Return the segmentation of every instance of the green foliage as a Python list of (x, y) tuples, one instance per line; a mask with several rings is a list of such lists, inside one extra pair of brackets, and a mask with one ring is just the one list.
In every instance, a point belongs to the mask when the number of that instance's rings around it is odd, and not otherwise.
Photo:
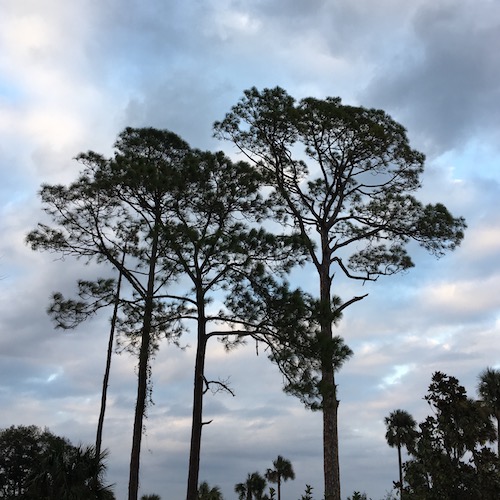
[(141, 496), (141, 500), (161, 500), (161, 498), (159, 495), (155, 494), (146, 494), (148, 495), (143, 495)]
[[(250, 334), (247, 317), (231, 308), (243, 283), (266, 281), (270, 272), (281, 276), (303, 258), (296, 251), (303, 244), (296, 234), (274, 235), (257, 226), (269, 209), (260, 194), (262, 176), (246, 162), (233, 162), (221, 152), (213, 153), (196, 150), (170, 131), (126, 128), (118, 137), (113, 158), (108, 159), (94, 152), (81, 153), (77, 159), (85, 166), (79, 178), (68, 186), (43, 186), (41, 192), (44, 209), (52, 219), (53, 226), (41, 224), (28, 234), (27, 241), (34, 250), (48, 250), (64, 255), (110, 265), (119, 271), (125, 285), (119, 301), (116, 297), (114, 280), (78, 281), (78, 299), (67, 299), (60, 293), (55, 293), (49, 311), (59, 328), (73, 328), (100, 309), (117, 302), (119, 311), (116, 320), (119, 347), (138, 355), (138, 395), (134, 425), (131, 469), (138, 471), (142, 423), (147, 401), (151, 399), (151, 377), (150, 360), (159, 347), (160, 340), (165, 337), (176, 343), (184, 328), (183, 319), (198, 321), (198, 334), (193, 431), (188, 496), (192, 497), (196, 492), (202, 417), (201, 395), (210, 383), (203, 372), (206, 343), (210, 337), (219, 333), (206, 329), (209, 321), (230, 322), (238, 332), (231, 335)], [(213, 292), (221, 293), (230, 297), (224, 309), (208, 316), (205, 310)], [(191, 285), (172, 294), (171, 287), (181, 276)], [(139, 480), (135, 476), (132, 488), (137, 489)]]
[(277, 484), (278, 500), (282, 499), (281, 498), (281, 483), (282, 481), (286, 482), (288, 479), (295, 480), (295, 474), (291, 462), (280, 455), (278, 455), (277, 459), (273, 461), (273, 469), (267, 469), (265, 476), (269, 482)]
[(497, 455), (500, 459), (500, 370), (487, 367), (479, 376), (478, 393), (482, 403), (492, 417), (496, 419), (497, 433)]
[(409, 451), (413, 448), (417, 435), (416, 426), (417, 424), (413, 417), (406, 411), (398, 409), (392, 412), (389, 416), (385, 418), (385, 422), (387, 430), (385, 437), (389, 446), (397, 448), (398, 454), (399, 482), (394, 485), (400, 488), (400, 496), (403, 497), (403, 479), (402, 462), (401, 449), (404, 445)]
[(269, 280), (265, 281), (241, 282), (228, 302), (228, 307), (247, 319), (247, 322), (257, 326), (254, 337), (267, 345), (270, 360), (276, 363), (284, 377), (284, 391), (298, 397), (308, 409), (320, 410), (325, 395), (332, 387), (322, 381), (322, 366), (329, 360), (336, 371), (340, 369), (344, 362), (351, 357), (352, 352), (340, 336), (328, 337), (321, 335), (321, 324), (329, 315), (331, 322), (336, 322), (340, 319), (343, 306), (337, 298), (332, 301), (331, 310), (326, 312), (319, 301), (298, 289), (292, 290), (285, 285)]
[(110, 487), (102, 484), (106, 468), (105, 462), (106, 452), (96, 457), (94, 447), (74, 446), (66, 439), (55, 436), (47, 430), (43, 431), (35, 426), (13, 426), (0, 432), (0, 498), (23, 498), (27, 500), (51, 500), (55, 498), (73, 498), (77, 500), (85, 500), (92, 498), (99, 500), (111, 500), (115, 498)]
[[(455, 248), (461, 241), (465, 224), (462, 218), (453, 218), (442, 204), (424, 206), (411, 195), (420, 187), (420, 176), (423, 172), (424, 155), (410, 148), (405, 129), (381, 110), (343, 105), (339, 98), (316, 99), (307, 98), (297, 102), (282, 89), (277, 87), (260, 91), (253, 87), (244, 92), (244, 96), (223, 121), (215, 124), (216, 136), (231, 140), (253, 160), (258, 170), (275, 190), (273, 200), (283, 217), (292, 218), (305, 235), (309, 236), (309, 230), (315, 230), (323, 240), (318, 253), (336, 254), (335, 261), (347, 276), (373, 280), (379, 275), (396, 273), (413, 265), (403, 246), (412, 238), (436, 255)], [(348, 246), (355, 250), (346, 261), (337, 251)], [(311, 257), (317, 268), (323, 262), (310, 244)]]
[(493, 417), (500, 413), (500, 370), (489, 367), (479, 374), (478, 392), (479, 396), (490, 412)]
[[(243, 96), (222, 121), (214, 124), (216, 137), (231, 140), (246, 156), (271, 190), (268, 202), (277, 221), (299, 229), (310, 259), (318, 274), (320, 295), (317, 306), (323, 313), (314, 319), (304, 341), (289, 346), (289, 352), (298, 351), (297, 363), (293, 362), (282, 369), (287, 379), (286, 390), (299, 396), (309, 407), (324, 411), (324, 456), (332, 458), (325, 461), (325, 499), (340, 500), (340, 484), (338, 461), (337, 409), (339, 403), (334, 373), (350, 355), (350, 351), (333, 333), (333, 321), (344, 308), (364, 297), (354, 297), (336, 308), (332, 285), (336, 270), (351, 279), (376, 281), (380, 275), (392, 275), (414, 266), (406, 248), (412, 239), (436, 256), (440, 256), (460, 244), (466, 224), (462, 217), (454, 218), (442, 204), (424, 205), (413, 196), (419, 187), (424, 165), (424, 156), (411, 148), (404, 128), (381, 110), (344, 105), (339, 98), (305, 98), (298, 102), (280, 87), (260, 91), (254, 87), (245, 91)], [(278, 364), (286, 357), (272, 354)], [(305, 376), (303, 380), (299, 376), (302, 364)], [(287, 368), (291, 368), (292, 376), (287, 376)]]
[(368, 496), (364, 493), (361, 493), (355, 490), (350, 498), (349, 496), (347, 500), (368, 500), (367, 497)]
[(394, 410), (389, 416), (385, 418), (385, 422), (387, 429), (386, 435), (385, 437), (390, 447), (397, 447), (406, 446), (407, 448), (411, 448), (417, 436), (416, 427), (417, 423), (409, 413), (404, 410)]
[(405, 489), (405, 497), (409, 499), (449, 500), (474, 499), (478, 498), (493, 499), (500, 497), (500, 473), (498, 461), (491, 449), (485, 445), (495, 439), (496, 435), (488, 414), (480, 403), (468, 397), (464, 387), (460, 385), (457, 379), (437, 371), (433, 376), (428, 393), (424, 398), (433, 410), (433, 415), (428, 417), (419, 425), (420, 430), (414, 446), (410, 449), (411, 459), (404, 465), (406, 481), (408, 485)]
[(197, 499), (200, 500), (223, 500), (223, 497), (220, 488), (217, 486), (210, 487), (208, 483), (205, 481), (199, 485)]
[(310, 485), (306, 484), (305, 491), (300, 500), (313, 500), (312, 491), (313, 491), (313, 487)]
[[(138, 386), (132, 442), (130, 483), (129, 488), (132, 500), (137, 498), (140, 451), (144, 416), (150, 391), (150, 359), (158, 347), (159, 338), (166, 337), (175, 342), (183, 330), (178, 320), (177, 307), (166, 299), (164, 288), (176, 280), (179, 270), (169, 261), (161, 231), (164, 221), (169, 219), (171, 203), (170, 184), (175, 180), (191, 152), (188, 146), (173, 133), (146, 128), (140, 129), (126, 128), (117, 140), (114, 158), (108, 159), (94, 152), (83, 153), (76, 158), (85, 166), (79, 178), (68, 186), (43, 186), (40, 193), (44, 211), (51, 217), (53, 226), (41, 224), (27, 235), (27, 243), (35, 250), (47, 250), (58, 254), (109, 265), (118, 270), (128, 286), (129, 296), (120, 301), (122, 316), (116, 323), (125, 347), (138, 354)], [(68, 300), (56, 294), (51, 310), (60, 326), (74, 326), (83, 320), (99, 306), (108, 304), (110, 299), (101, 301), (101, 297), (109, 296), (105, 287), (96, 281), (87, 300)]]
[(257, 472), (253, 472), (255, 473), (248, 474), (246, 481), (243, 483), (239, 483), (235, 485), (235, 491), (238, 495), (239, 500), (265, 500), (264, 492), (266, 485), (266, 480)]
[(59, 292), (55, 292), (52, 296), (52, 301), (47, 311), (54, 321), (57, 328), (68, 329), (73, 329), (88, 318), (95, 314), (102, 308), (110, 305), (114, 303), (116, 292), (116, 282), (112, 279), (99, 278), (95, 281), (78, 280), (78, 295), (79, 299), (65, 299), (63, 295)]

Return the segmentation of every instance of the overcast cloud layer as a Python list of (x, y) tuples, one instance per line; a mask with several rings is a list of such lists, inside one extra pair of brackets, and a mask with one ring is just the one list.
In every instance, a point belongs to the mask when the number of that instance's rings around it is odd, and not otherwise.
[[(188, 0), (183, 2), (96, 0), (5, 0), (0, 3), (0, 231), (0, 427), (23, 424), (43, 425), (75, 442), (94, 442), (108, 327), (106, 314), (69, 333), (56, 332), (45, 312), (52, 290), (72, 294), (76, 279), (95, 275), (97, 269), (51, 255), (32, 253), (24, 244), (25, 235), (42, 217), (37, 192), (41, 183), (65, 183), (74, 179), (80, 167), (71, 158), (88, 149), (110, 155), (115, 138), (125, 126), (151, 126), (174, 130), (194, 147), (223, 150), (232, 155), (235, 150), (212, 139), (212, 122), (221, 119), (247, 88), (280, 85), (297, 98), (339, 96), (347, 103), (383, 108), (406, 127), (413, 146), (428, 155), (421, 201), (445, 203), (454, 214), (466, 217), (469, 228), (461, 248), (438, 261), (416, 248), (412, 255), (417, 266), (408, 273), (367, 285), (339, 282), (336, 293), (345, 298), (366, 291), (370, 296), (347, 310), (338, 330), (356, 354), (339, 373), (341, 470), (343, 498), (358, 489), (379, 500), (397, 477), (397, 454), (385, 444), (383, 418), (398, 407), (409, 411), (420, 421), (429, 409), (422, 399), (435, 370), (458, 377), (473, 397), (479, 372), (487, 366), (500, 367), (500, 151), (500, 4), (495, 0), (355, 0), (278, 0), (274, 1)], [(207, 399), (205, 417), (214, 421), (203, 429), (201, 479), (221, 486), (226, 499), (235, 498), (234, 484), (243, 481), (249, 472), (266, 470), (279, 453), (292, 461), (298, 478), (283, 487), (286, 499), (300, 498), (306, 483), (314, 486), (317, 499), (322, 495), (321, 415), (305, 411), (298, 401), (281, 393), (281, 379), (275, 367), (251, 345), (228, 354), (214, 341), (206, 365), (211, 378), (229, 378), (237, 397), (220, 394)], [(141, 494), (158, 493), (165, 500), (185, 497), (190, 426), (193, 350), (164, 345), (153, 364), (154, 405), (149, 409), (141, 463)], [(110, 452), (108, 477), (120, 499), (126, 496), (136, 382), (133, 358), (125, 354), (114, 356), (104, 443)], [(315, 283), (307, 272), (293, 274), (295, 283), (315, 293)]]

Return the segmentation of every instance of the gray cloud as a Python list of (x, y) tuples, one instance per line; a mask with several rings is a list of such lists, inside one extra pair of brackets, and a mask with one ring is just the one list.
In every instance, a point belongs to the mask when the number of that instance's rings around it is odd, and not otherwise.
[(418, 51), (405, 58), (402, 52), (398, 59), (380, 67), (373, 80), (361, 95), (370, 103), (393, 111), (411, 130), (428, 152), (441, 153), (454, 148), (459, 148), (477, 133), (498, 136), (498, 111), (494, 103), (500, 98), (500, 59), (495, 48), (499, 42), (498, 5), (487, 1), (478, 3), (464, 2), (460, 4), (444, 1), (436, 3), (426, 3), (419, 8), (412, 22)]

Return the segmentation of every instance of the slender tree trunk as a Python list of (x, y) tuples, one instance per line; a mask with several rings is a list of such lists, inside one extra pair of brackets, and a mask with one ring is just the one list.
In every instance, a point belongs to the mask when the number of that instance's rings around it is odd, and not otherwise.
[(193, 398), (192, 428), (187, 489), (187, 500), (196, 500), (198, 488), (200, 460), (201, 440), (203, 421), (202, 422), (203, 412), (204, 376), (204, 370), (207, 340), (206, 333), (206, 323), (204, 297), (200, 292), (197, 297), (198, 305), (198, 311), (197, 348), (195, 366)]
[(102, 387), (101, 403), (96, 436), (96, 460), (98, 460), (101, 452), (103, 428), (104, 422), (107, 398), (107, 391), (109, 383), (110, 372), (116, 325), (119, 303), (122, 278), (122, 269), (124, 264), (126, 252), (124, 250), (123, 254), (117, 284), (115, 299), (108, 343), (106, 363)]
[(328, 393), (323, 395), (323, 437), (324, 459), (324, 472), (325, 500), (340, 500), (340, 474), (338, 444), (338, 407), (339, 403), (336, 397), (334, 375), (333, 371), (323, 370), (322, 380)]
[[(140, 351), (139, 355), (138, 382), (136, 406), (134, 420), (133, 435), (130, 465), (129, 488), (129, 500), (137, 500), (138, 496), (139, 482), (140, 454), (143, 426), (143, 421), (146, 404), (148, 370), (148, 366), (150, 343), (150, 337), (151, 317), (152, 307), (148, 304), (146, 313), (148, 317), (145, 317), (143, 326)], [(149, 298), (147, 302), (153, 302)]]
[[(338, 406), (337, 393), (334, 375), (334, 369), (331, 352), (328, 346), (333, 336), (332, 327), (331, 294), (331, 281), (329, 273), (330, 269), (329, 263), (324, 259), (319, 269), (320, 287), (320, 298), (322, 315), (320, 336), (325, 343), (321, 353), (322, 371), (323, 437), (324, 465), (324, 500), (341, 500), (338, 440)], [(322, 240), (328, 241), (324, 237)]]
[(399, 472), (400, 492), (400, 500), (404, 499), (403, 498), (403, 480), (402, 461), (401, 446), (398, 442), (397, 450), (398, 448), (398, 456)]
[(150, 262), (143, 320), (143, 326), (141, 334), (141, 343), (139, 355), (138, 378), (137, 398), (135, 412), (130, 467), (128, 500), (138, 500), (139, 481), (140, 453), (143, 428), (143, 421), (146, 405), (148, 372), (150, 343), (154, 296), (154, 281), (158, 247), (158, 223), (153, 230), (153, 239), (151, 249), (151, 257)]
[(281, 500), (281, 479), (282, 478), (278, 477), (277, 486), (278, 500)]

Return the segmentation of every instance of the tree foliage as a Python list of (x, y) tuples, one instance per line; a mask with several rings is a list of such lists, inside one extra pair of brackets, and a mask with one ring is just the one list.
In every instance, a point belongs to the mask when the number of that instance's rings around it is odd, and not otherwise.
[(416, 426), (417, 424), (413, 417), (405, 410), (398, 409), (391, 412), (389, 416), (385, 418), (385, 422), (387, 430), (385, 437), (389, 446), (397, 448), (398, 456), (399, 481), (397, 485), (400, 491), (400, 498), (404, 498), (404, 483), (402, 465), (402, 457), (401, 450), (404, 445), (409, 451), (413, 446), (417, 435)]
[(486, 444), (494, 440), (496, 435), (488, 414), (480, 403), (468, 397), (464, 388), (455, 377), (438, 372), (432, 375), (432, 381), (425, 399), (431, 407), (433, 414), (420, 423), (415, 445), (410, 448), (411, 459), (404, 464), (406, 482), (405, 497), (411, 499), (419, 499), (470, 500), (479, 498), (492, 500), (500, 497), (500, 472), (496, 456)]
[(496, 420), (497, 434), (497, 455), (500, 460), (500, 370), (489, 367), (482, 371), (479, 376), (478, 391), (480, 399), (491, 415)]
[(266, 345), (269, 359), (278, 366), (283, 376), (285, 392), (299, 398), (306, 407), (314, 411), (322, 410), (324, 397), (330, 385), (325, 384), (322, 377), (322, 367), (326, 360), (332, 363), (334, 371), (338, 371), (353, 353), (340, 336), (336, 335), (330, 338), (321, 335), (321, 325), (325, 320), (326, 315), (330, 314), (330, 320), (334, 325), (341, 319), (342, 310), (350, 304), (342, 304), (338, 298), (334, 297), (330, 311), (325, 312), (319, 301), (300, 289), (290, 289), (287, 285), (270, 280), (256, 283), (241, 282), (238, 291), (233, 294), (228, 303), (230, 308), (246, 318), (247, 330), (252, 331), (256, 339)]
[(351, 497), (347, 497), (349, 498), (346, 500), (367, 500), (367, 495), (358, 491), (354, 491)]
[(313, 487), (310, 485), (306, 484), (305, 490), (303, 495), (302, 495), (300, 500), (313, 500), (312, 491), (313, 491)]
[[(262, 177), (245, 162), (233, 162), (222, 153), (204, 152), (190, 148), (183, 140), (169, 131), (126, 128), (115, 143), (115, 154), (110, 160), (92, 151), (78, 156), (85, 167), (78, 181), (68, 186), (43, 186), (41, 193), (45, 211), (52, 217), (55, 226), (41, 225), (26, 238), (34, 250), (48, 250), (110, 265), (119, 271), (118, 283), (109, 278), (78, 282), (78, 299), (67, 299), (59, 292), (54, 294), (49, 312), (60, 328), (73, 328), (105, 306), (115, 304), (112, 324), (119, 331), (118, 343), (138, 356), (138, 387), (131, 456), (129, 498), (135, 500), (137, 496), (142, 423), (147, 401), (150, 362), (163, 336), (176, 341), (187, 322), (194, 322), (197, 335), (193, 398), (193, 419), (187, 497), (194, 500), (198, 487), (203, 401), (203, 395), (210, 387), (227, 388), (224, 383), (212, 381), (205, 375), (205, 352), (209, 338), (220, 334), (208, 324), (226, 323), (222, 336), (228, 336), (228, 324), (233, 338), (252, 334), (261, 326), (250, 323), (243, 310), (235, 309), (236, 299), (249, 283), (277, 282), (269, 273), (283, 274), (294, 264), (301, 261), (301, 239), (294, 234), (274, 235), (258, 226), (267, 210), (260, 193)], [(229, 297), (224, 308), (217, 312), (207, 308), (214, 295), (219, 300)], [(125, 282), (128, 293), (118, 291), (121, 280)]]
[(291, 462), (280, 455), (278, 455), (277, 459), (273, 461), (273, 468), (266, 471), (265, 477), (269, 482), (277, 484), (277, 488), (278, 500), (281, 500), (281, 482), (284, 481), (285, 483), (288, 479), (295, 480), (295, 473)]
[(246, 481), (235, 485), (235, 491), (238, 495), (239, 500), (264, 500), (264, 493), (266, 485), (266, 481), (264, 477), (261, 476), (261, 474), (257, 472), (252, 473), (248, 474)]
[[(339, 98), (306, 98), (297, 102), (283, 88), (261, 90), (250, 88), (222, 121), (215, 124), (215, 132), (218, 137), (231, 140), (252, 163), (271, 189), (269, 201), (278, 220), (299, 229), (319, 278), (319, 307), (321, 311), (318, 341), (321, 378), (319, 389), (324, 422), (324, 468), (326, 500), (340, 500), (337, 421), (338, 401), (335, 381), (336, 357), (331, 355), (334, 346), (333, 323), (336, 299), (331, 290), (336, 271), (350, 279), (375, 281), (380, 275), (391, 275), (410, 268), (414, 265), (407, 250), (409, 241), (415, 241), (437, 257), (454, 248), (462, 241), (465, 222), (461, 217), (455, 219), (441, 203), (424, 205), (415, 198), (424, 166), (424, 156), (410, 147), (404, 128), (381, 110), (344, 105)], [(364, 297), (356, 296), (343, 303), (348, 306)]]
[[(273, 270), (284, 272), (299, 259), (293, 254), (299, 243), (293, 236), (275, 235), (257, 226), (266, 209), (260, 195), (260, 177), (248, 164), (241, 162), (234, 163), (222, 153), (193, 153), (190, 161), (186, 163), (176, 182), (169, 188), (172, 201), (169, 220), (164, 223), (162, 234), (166, 245), (165, 254), (172, 266), (176, 267), (190, 286), (179, 287), (178, 295), (183, 319), (194, 320), (196, 325), (196, 359), (194, 373), (192, 433), (187, 498), (192, 499), (197, 494), (200, 454), (200, 446), (202, 427), (203, 395), (210, 387), (227, 388), (223, 383), (208, 380), (205, 371), (205, 359), (207, 343), (210, 337), (221, 335), (226, 337), (228, 328), (238, 329), (239, 335), (248, 334), (248, 320), (242, 312), (226, 307), (219, 311), (213, 311), (208, 305), (213, 298), (225, 302), (227, 296), (232, 305), (242, 286), (250, 281), (263, 280)], [(220, 322), (226, 324), (223, 333), (218, 332)]]
[(26, 500), (51, 500), (55, 498), (82, 500), (92, 499), (111, 500), (115, 498), (110, 487), (104, 484), (106, 451), (96, 456), (93, 446), (73, 446), (67, 439), (56, 436), (47, 429), (43, 430), (35, 426), (12, 426), (0, 432), (0, 498), (22, 498)]
[[(94, 152), (82, 153), (77, 159), (85, 166), (79, 178), (68, 186), (56, 185), (43, 185), (40, 193), (44, 210), (52, 219), (54, 225), (41, 224), (26, 237), (33, 250), (45, 250), (107, 265), (117, 269), (130, 290), (129, 299), (121, 301), (122, 318), (117, 321), (118, 327), (129, 348), (138, 355), (138, 382), (131, 455), (129, 500), (137, 500), (139, 477), (139, 461), (143, 422), (147, 401), (151, 357), (158, 347), (159, 339), (166, 337), (175, 341), (181, 331), (173, 306), (165, 300), (164, 288), (176, 280), (177, 270), (164, 256), (165, 246), (161, 236), (162, 225), (169, 215), (168, 210), (171, 204), (169, 185), (179, 176), (175, 173), (191, 152), (188, 145), (172, 132), (150, 129), (127, 129), (121, 133), (115, 145), (115, 156), (109, 160)], [(98, 307), (109, 304), (115, 297), (108, 291), (115, 287), (112, 281), (105, 279), (90, 284), (84, 283), (83, 291), (94, 301), (76, 301), (72, 304), (55, 295), (53, 311), (64, 327), (69, 317), (63, 311), (73, 311), (76, 324)]]
[(224, 500), (220, 489), (218, 486), (209, 487), (211, 486), (205, 481), (199, 485), (198, 492), (197, 500)]
[[(420, 187), (420, 179), (424, 166), (424, 155), (410, 148), (404, 128), (380, 110), (343, 105), (339, 98), (316, 99), (306, 98), (297, 103), (282, 88), (259, 90), (253, 88), (244, 92), (244, 96), (223, 121), (215, 124), (216, 135), (232, 140), (253, 162), (275, 190), (273, 201), (307, 235), (317, 231), (324, 239), (321, 246), (310, 245), (311, 258), (317, 267), (321, 267), (323, 254), (335, 256), (334, 261), (347, 275), (365, 280), (384, 274), (392, 274), (414, 265), (404, 246), (412, 238), (435, 254), (441, 255), (447, 250), (454, 249), (463, 237), (464, 221), (453, 217), (442, 204), (423, 205), (411, 195)], [(350, 254), (339, 255), (338, 251), (355, 241), (364, 244), (354, 246)]]

